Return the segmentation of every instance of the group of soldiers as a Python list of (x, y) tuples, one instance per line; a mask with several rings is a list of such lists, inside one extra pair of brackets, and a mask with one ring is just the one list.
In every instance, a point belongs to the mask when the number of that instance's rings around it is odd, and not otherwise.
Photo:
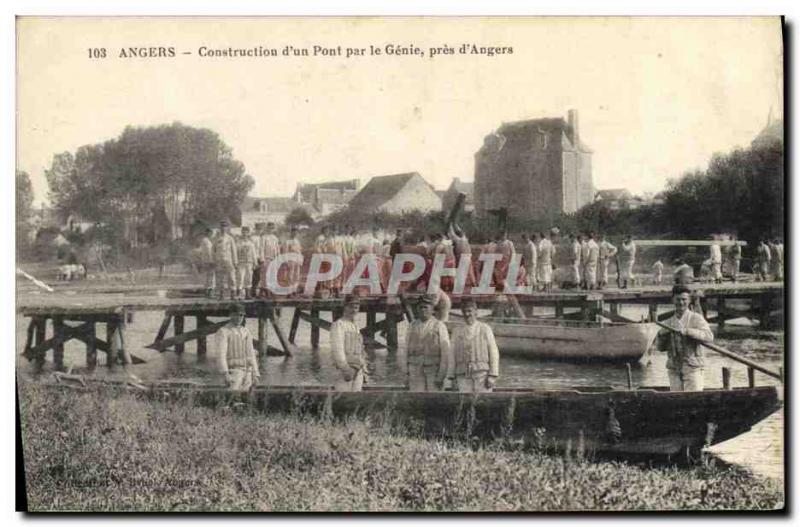
[[(199, 268), (205, 279), (206, 296), (211, 297), (215, 294), (221, 299), (229, 298), (234, 300), (268, 295), (267, 286), (269, 264), (282, 253), (301, 252), (302, 247), (297, 237), (297, 230), (292, 228), (288, 239), (280, 240), (275, 232), (275, 225), (271, 223), (260, 223), (255, 226), (255, 232), (252, 236), (248, 226), (242, 227), (240, 236), (235, 237), (231, 234), (227, 221), (222, 221), (218, 232), (215, 236), (211, 229), (206, 229), (200, 241), (200, 257)], [(296, 284), (300, 279), (300, 266), (297, 262), (289, 261), (283, 267), (283, 278), (286, 282)]]
[[(477, 307), (474, 301), (464, 301), (461, 308), (465, 323), (454, 328), (452, 338), (445, 323), (448, 309), (442, 310), (440, 295), (426, 294), (417, 299), (415, 317), (407, 331), (403, 369), (407, 375), (409, 391), (424, 392), (451, 390), (475, 393), (492, 391), (499, 376), (499, 352), (491, 326), (477, 320)], [(363, 337), (355, 319), (360, 310), (360, 296), (348, 295), (343, 298), (342, 315), (331, 324), (329, 333), (332, 362), (335, 369), (334, 387), (336, 391), (361, 391), (368, 377)], [(219, 365), (227, 386), (234, 391), (248, 391), (260, 379), (260, 372), (251, 334), (243, 323), (245, 311), (241, 304), (235, 304), (231, 309), (231, 319), (217, 334)]]
[[(413, 392), (431, 392), (452, 390), (468, 393), (492, 392), (500, 375), (500, 355), (491, 326), (477, 319), (478, 310), (474, 300), (465, 300), (461, 305), (464, 323), (456, 326), (451, 335), (444, 321), (447, 315), (436, 308), (440, 301), (437, 295), (427, 294), (419, 298), (414, 319), (407, 330), (404, 360), (401, 365), (407, 376), (407, 388)], [(715, 337), (700, 310), (694, 307), (690, 289), (677, 283), (673, 288), (674, 315), (663, 323), (670, 328), (660, 331), (658, 348), (668, 352), (667, 369), (671, 391), (698, 391), (703, 389), (705, 364), (702, 342), (712, 342)], [(330, 346), (334, 375), (334, 390), (342, 392), (361, 391), (369, 377), (363, 337), (356, 320), (361, 300), (357, 295), (346, 295), (343, 301), (342, 315), (330, 325)], [(251, 335), (243, 323), (244, 307), (238, 303), (231, 309), (231, 321), (217, 333), (220, 367), (227, 386), (234, 391), (248, 391), (260, 378), (259, 366)]]

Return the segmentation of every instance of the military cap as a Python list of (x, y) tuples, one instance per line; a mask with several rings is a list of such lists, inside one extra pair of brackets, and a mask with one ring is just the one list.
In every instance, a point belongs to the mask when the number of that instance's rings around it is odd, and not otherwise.
[(360, 299), (357, 295), (351, 294), (349, 294), (344, 297), (343, 302), (346, 305), (352, 305), (350, 304), (360, 305)]
[(244, 315), (245, 313), (245, 308), (243, 304), (237, 303), (230, 306), (229, 312), (231, 315), (235, 314), (239, 314)]

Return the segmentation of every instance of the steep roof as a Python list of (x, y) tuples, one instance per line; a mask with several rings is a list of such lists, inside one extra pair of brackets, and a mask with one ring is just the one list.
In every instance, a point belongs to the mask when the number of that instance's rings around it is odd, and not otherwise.
[[(410, 181), (414, 178), (422, 178), (417, 172), (374, 177), (362, 188), (360, 192), (350, 200), (349, 207), (356, 208), (373, 209), (379, 207), (392, 198)], [(435, 192), (435, 190), (423, 179), (428, 186)]]
[(560, 143), (563, 148), (575, 148), (585, 152), (591, 152), (590, 148), (578, 138), (577, 145), (573, 144), (571, 140), (572, 134), (572, 128), (565, 119), (560, 118), (545, 118), (517, 121), (502, 124), (496, 133), (502, 135), (506, 140), (504, 147), (513, 148), (525, 148), (529, 147), (531, 139), (535, 133), (545, 133), (548, 137), (548, 144)]

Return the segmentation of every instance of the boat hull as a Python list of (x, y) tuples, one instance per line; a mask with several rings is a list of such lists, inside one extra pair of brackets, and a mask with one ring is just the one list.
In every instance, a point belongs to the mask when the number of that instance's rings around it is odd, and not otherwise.
[[(540, 322), (521, 321), (514, 323), (487, 321), (492, 327), (501, 355), (511, 355), (536, 359), (561, 360), (575, 362), (606, 361), (611, 362), (634, 362), (639, 360), (653, 343), (658, 332), (658, 325), (651, 323), (641, 323), (617, 325), (588, 325), (584, 327), (573, 327), (554, 324), (546, 325)], [(448, 322), (451, 328), (461, 322)]]
[[(213, 407), (230, 407), (242, 403), (263, 412), (301, 412), (338, 418), (353, 415), (389, 418), (409, 428), (418, 429), (433, 437), (504, 437), (559, 451), (578, 450), (619, 455), (672, 456), (699, 449), (740, 435), (781, 407), (782, 399), (778, 387), (743, 388), (694, 392), (669, 392), (664, 388), (629, 390), (605, 388), (583, 388), (571, 390), (546, 390), (504, 389), (484, 394), (464, 394), (452, 392), (412, 393), (401, 387), (372, 387), (362, 392), (335, 392), (325, 387), (259, 387), (247, 393), (232, 393), (220, 387), (181, 385), (150, 385), (147, 389), (116, 386), (141, 396), (164, 400), (181, 401)], [(95, 388), (78, 386), (83, 390)]]

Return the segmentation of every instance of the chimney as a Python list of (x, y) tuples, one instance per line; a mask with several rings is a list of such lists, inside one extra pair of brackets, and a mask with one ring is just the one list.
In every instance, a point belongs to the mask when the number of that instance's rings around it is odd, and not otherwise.
[(569, 109), (568, 112), (568, 123), (570, 130), (570, 135), (569, 137), (573, 145), (576, 149), (579, 145), (579, 122), (578, 111), (575, 109)]

